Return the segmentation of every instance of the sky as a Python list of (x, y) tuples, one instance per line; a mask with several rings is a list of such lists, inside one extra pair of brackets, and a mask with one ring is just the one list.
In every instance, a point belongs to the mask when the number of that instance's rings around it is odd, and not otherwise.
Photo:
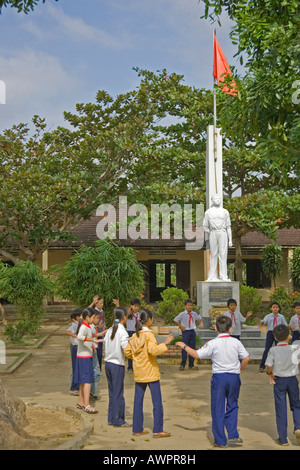
[(204, 11), (202, 1), (194, 0), (76, 0), (46, 0), (45, 4), (37, 5), (34, 11), (26, 15), (12, 8), (3, 8), (0, 18), (0, 81), (6, 85), (5, 104), (0, 104), (0, 133), (18, 123), (30, 123), (34, 114), (46, 119), (47, 130), (53, 130), (60, 125), (64, 125), (63, 111), (75, 111), (76, 103), (95, 102), (97, 90), (104, 90), (113, 96), (137, 88), (140, 79), (131, 68), (136, 67), (153, 71), (164, 69), (183, 75), (186, 83), (194, 87), (213, 89), (213, 31), (215, 27), (218, 40), (229, 64), (238, 67), (238, 59), (234, 56), (237, 50), (231, 42), (229, 35), (233, 23), (223, 15), (221, 27), (217, 24), (201, 18)]

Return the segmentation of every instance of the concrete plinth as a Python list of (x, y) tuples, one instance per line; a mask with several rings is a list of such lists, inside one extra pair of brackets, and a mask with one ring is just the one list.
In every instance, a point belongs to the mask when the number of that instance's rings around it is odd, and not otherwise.
[(209, 327), (211, 323), (209, 311), (213, 308), (222, 308), (227, 307), (227, 303), (228, 299), (232, 298), (237, 301), (237, 309), (240, 310), (240, 287), (239, 282), (235, 281), (227, 282), (213, 282), (197, 281), (197, 306), (201, 308), (201, 314), (204, 323), (204, 327)]

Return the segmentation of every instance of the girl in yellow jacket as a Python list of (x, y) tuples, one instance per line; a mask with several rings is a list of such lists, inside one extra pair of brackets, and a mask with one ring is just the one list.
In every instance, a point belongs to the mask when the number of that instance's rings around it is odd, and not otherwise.
[(146, 388), (149, 386), (151, 394), (153, 406), (153, 415), (154, 419), (153, 434), (153, 438), (168, 437), (171, 434), (163, 431), (163, 409), (160, 384), (160, 373), (156, 357), (167, 350), (167, 345), (172, 341), (173, 336), (169, 334), (164, 343), (158, 345), (156, 341), (154, 333), (149, 329), (152, 325), (152, 311), (145, 309), (140, 312), (140, 318), (136, 324), (136, 332), (129, 340), (129, 342), (124, 351), (127, 358), (132, 359), (135, 384), (135, 391), (133, 417), (133, 434), (137, 436), (149, 433), (143, 427), (143, 401)]

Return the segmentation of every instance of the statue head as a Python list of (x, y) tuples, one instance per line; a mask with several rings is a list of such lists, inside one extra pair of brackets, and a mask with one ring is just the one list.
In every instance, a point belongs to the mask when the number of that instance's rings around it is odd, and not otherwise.
[(217, 194), (213, 194), (211, 197), (212, 205), (216, 206), (220, 206), (221, 204), (221, 199), (220, 195)]

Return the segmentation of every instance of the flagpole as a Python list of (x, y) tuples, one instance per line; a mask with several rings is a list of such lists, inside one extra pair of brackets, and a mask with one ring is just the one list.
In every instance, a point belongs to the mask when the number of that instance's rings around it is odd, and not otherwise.
[[(213, 138), (214, 158), (214, 163), (215, 183), (215, 193), (218, 194), (217, 179), (217, 135), (216, 131), (217, 117), (216, 93), (215, 85), (216, 81), (216, 79), (214, 76), (213, 83), (213, 117), (214, 121), (213, 128)], [(215, 49), (215, 41), (216, 29), (214, 29), (213, 34), (213, 52)]]

